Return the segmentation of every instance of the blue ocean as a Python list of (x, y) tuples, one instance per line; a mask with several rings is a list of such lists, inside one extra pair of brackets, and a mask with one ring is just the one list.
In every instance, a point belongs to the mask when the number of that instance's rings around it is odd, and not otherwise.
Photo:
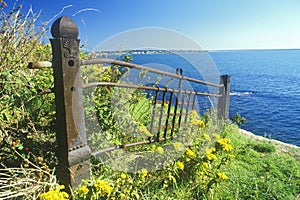
[[(240, 127), (259, 135), (300, 146), (300, 50), (240, 50), (238, 51), (221, 51), (207, 52), (204, 60), (207, 62), (207, 57), (211, 58), (211, 62), (218, 68), (220, 74), (229, 74), (231, 78), (230, 116), (234, 116), (237, 113), (246, 118), (247, 122)], [(188, 62), (184, 61), (179, 57), (172, 54), (141, 54), (137, 55), (133, 55), (133, 62), (139, 64), (151, 63), (155, 62), (175, 68), (180, 66), (184, 71), (184, 75), (193, 77), (193, 72)]]

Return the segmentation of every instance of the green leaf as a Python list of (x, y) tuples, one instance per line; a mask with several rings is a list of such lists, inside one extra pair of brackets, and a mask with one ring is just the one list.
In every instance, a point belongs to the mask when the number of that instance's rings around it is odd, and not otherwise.
[(19, 150), (23, 150), (24, 148), (23, 144), (20, 143), (16, 145), (16, 148)]

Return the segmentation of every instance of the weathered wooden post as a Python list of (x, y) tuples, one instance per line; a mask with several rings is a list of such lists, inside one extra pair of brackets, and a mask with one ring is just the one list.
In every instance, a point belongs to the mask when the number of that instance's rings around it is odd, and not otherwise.
[(223, 96), (219, 98), (218, 107), (218, 118), (225, 121), (229, 119), (229, 114), (230, 96), (230, 76), (228, 75), (223, 75), (221, 76), (220, 77), (220, 85), (222, 85), (224, 86), (220, 88), (220, 92), (219, 93)]
[(55, 86), (54, 90), (55, 94), (56, 112), (56, 136), (58, 145), (57, 154), (59, 165), (57, 171), (56, 171), (59, 182), (65, 185), (68, 191), (69, 186), (75, 186), (79, 184), (82, 178), (89, 178), (89, 159), (91, 154), (87, 143), (85, 125), (85, 119), (82, 98), (82, 83), (80, 75), (79, 45), (78, 34), (78, 29), (75, 23), (70, 18), (63, 16), (54, 22), (51, 28), (52, 39), (51, 40), (53, 59), (54, 78)]

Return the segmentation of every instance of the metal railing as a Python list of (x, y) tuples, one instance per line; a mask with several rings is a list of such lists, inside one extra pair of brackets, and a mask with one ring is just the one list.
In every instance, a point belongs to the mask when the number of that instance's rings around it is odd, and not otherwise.
[[(177, 69), (176, 73), (172, 73), (118, 60), (101, 58), (97, 59), (83, 60), (79, 60), (79, 50), (78, 29), (76, 25), (70, 18), (63, 16), (55, 21), (50, 29), (53, 37), (51, 41), (53, 58), (52, 62), (37, 62), (29, 64), (29, 68), (37, 69), (45, 67), (52, 67), (54, 72), (54, 88), (45, 92), (55, 92), (56, 116), (56, 136), (58, 145), (57, 154), (59, 165), (56, 173), (58, 178), (61, 183), (67, 186), (73, 186), (79, 184), (82, 178), (88, 178), (90, 173), (89, 158), (105, 152), (127, 147), (168, 140), (173, 138), (175, 133), (180, 127), (182, 123), (187, 121), (189, 112), (195, 108), (196, 100), (196, 96), (210, 96), (218, 98), (218, 115), (220, 119), (228, 119), (229, 105), (230, 76), (224, 75), (220, 77), (220, 84), (216, 84), (184, 76), (181, 69)], [(152, 101), (153, 107), (151, 116), (149, 132), (155, 132), (154, 136), (142, 141), (135, 142), (118, 145), (92, 152), (87, 142), (85, 115), (83, 103), (83, 90), (92, 87), (103, 87), (101, 86), (124, 88), (128, 88), (151, 91), (155, 93), (154, 98)], [(94, 65), (97, 64), (106, 64), (123, 66), (140, 70), (145, 70), (152, 73), (173, 78), (178, 79), (178, 88), (161, 87), (157, 85), (140, 85), (118, 82), (96, 82), (83, 85), (81, 78), (79, 78), (81, 73), (80, 66), (87, 65)], [(219, 88), (219, 93), (215, 94), (191, 90), (186, 90), (181, 86), (182, 81), (195, 82), (193, 83)], [(162, 111), (163, 104), (167, 106), (166, 112)], [(153, 121), (158, 121), (157, 126)]]

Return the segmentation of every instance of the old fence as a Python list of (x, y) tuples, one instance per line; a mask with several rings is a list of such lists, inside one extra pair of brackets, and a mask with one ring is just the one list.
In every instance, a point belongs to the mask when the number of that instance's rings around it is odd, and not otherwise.
[[(228, 119), (229, 107), (230, 76), (224, 75), (220, 77), (220, 84), (211, 83), (183, 76), (182, 69), (177, 69), (175, 73), (168, 72), (130, 63), (118, 60), (99, 58), (100, 59), (79, 60), (79, 50), (78, 29), (75, 23), (69, 18), (64, 16), (55, 21), (50, 29), (53, 37), (51, 41), (53, 58), (52, 63), (54, 74), (55, 87), (54, 88), (56, 109), (56, 134), (58, 146), (57, 152), (57, 156), (59, 160), (59, 165), (56, 173), (60, 182), (65, 185), (77, 185), (84, 178), (88, 178), (90, 173), (89, 158), (105, 152), (112, 151), (122, 148), (172, 139), (174, 136), (174, 132), (178, 131), (182, 123), (186, 122), (189, 112), (195, 108), (196, 100), (196, 96), (212, 96), (218, 98), (218, 116), (222, 119)], [(104, 87), (109, 87), (130, 88), (150, 91), (153, 95), (153, 108), (151, 112), (149, 127), (149, 132), (154, 134), (146, 140), (117, 145), (92, 152), (87, 141), (86, 124), (85, 113), (83, 103), (83, 90), (90, 87)], [(154, 73), (160, 76), (166, 76), (177, 80), (177, 88), (162, 87), (158, 85), (138, 85), (119, 82), (96, 82), (83, 85), (80, 74), (81, 74), (80, 65), (108, 64), (114, 66), (118, 65)], [(214, 94), (191, 90), (185, 90), (181, 85), (183, 81), (192, 82), (203, 85), (219, 88), (219, 93)], [(44, 67), (40, 64), (32, 63), (31, 68)], [(166, 112), (161, 112), (165, 104)], [(49, 67), (49, 62), (45, 64)]]

